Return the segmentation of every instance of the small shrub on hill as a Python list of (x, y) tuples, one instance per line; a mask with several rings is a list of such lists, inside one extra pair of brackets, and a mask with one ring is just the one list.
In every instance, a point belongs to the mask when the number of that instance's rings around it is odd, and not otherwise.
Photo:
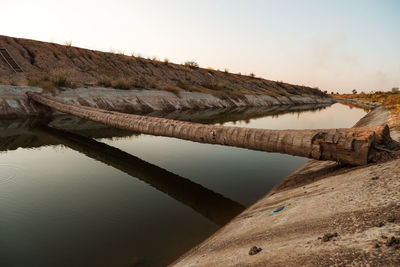
[(181, 90), (179, 87), (175, 86), (168, 85), (163, 88), (166, 91), (173, 93), (178, 96)]
[(131, 81), (129, 79), (123, 78), (121, 78), (117, 80), (113, 87), (117, 89), (128, 90), (131, 88)]
[(44, 73), (36, 74), (28, 76), (28, 85), (45, 89), (66, 88), (74, 88), (76, 87), (71, 81), (68, 74), (66, 72), (60, 71), (61, 72), (48, 73)]
[(100, 79), (97, 83), (97, 85), (102, 86), (108, 88), (108, 87), (112, 87), (112, 83), (111, 79), (107, 77), (104, 77)]
[(188, 61), (184, 63), (184, 65), (192, 69), (198, 69), (199, 67), (198, 63), (193, 61)]

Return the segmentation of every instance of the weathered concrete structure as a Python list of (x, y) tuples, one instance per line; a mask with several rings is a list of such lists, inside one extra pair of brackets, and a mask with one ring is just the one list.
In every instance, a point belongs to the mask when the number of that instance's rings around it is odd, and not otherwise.
[[(358, 167), (351, 167), (328, 161), (324, 162), (312, 160), (278, 184), (264, 197), (258, 201), (205, 241), (191, 250), (174, 262), (170, 266), (270, 266), (275, 267), (290, 266), (400, 266), (400, 158), (381, 163)], [(357, 123), (358, 127), (386, 124), (390, 119), (390, 111), (381, 106), (369, 113)], [(396, 141), (400, 141), (400, 133), (394, 129), (391, 133)], [(285, 210), (271, 215), (271, 211), (287, 206)], [(255, 246), (261, 248), (249, 255), (250, 249)]]
[[(100, 88), (79, 88), (75, 89), (67, 89), (57, 91), (57, 98), (81, 105), (127, 113), (145, 113), (157, 111), (219, 109), (228, 108), (228, 109), (256, 107), (259, 108), (283, 108), (292, 107), (295, 109), (303, 105), (312, 105), (315, 107), (327, 105), (335, 103), (335, 99), (327, 97), (313, 96), (280, 96), (272, 97), (268, 95), (246, 95), (239, 99), (228, 98), (224, 99), (219, 98), (212, 95), (198, 92), (181, 92), (179, 96), (171, 92), (156, 90), (123, 90)], [(50, 115), (37, 106), (33, 105), (29, 102), (26, 92), (30, 91), (40, 93), (44, 91), (41, 88), (21, 86), (0, 85), (0, 118), (17, 118)]]

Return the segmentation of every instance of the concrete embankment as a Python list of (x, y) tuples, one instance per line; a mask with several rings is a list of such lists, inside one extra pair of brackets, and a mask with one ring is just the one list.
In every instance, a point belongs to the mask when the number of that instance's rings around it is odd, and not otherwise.
[[(98, 88), (79, 88), (57, 92), (57, 97), (78, 104), (104, 109), (130, 113), (135, 112), (144, 112), (174, 110), (203, 109), (212, 108), (264, 107), (284, 105), (324, 104), (335, 103), (334, 99), (330, 98), (310, 95), (306, 96), (281, 96), (273, 97), (266, 95), (246, 95), (242, 98), (235, 99), (231, 98), (226, 98), (222, 99), (209, 94), (194, 92), (182, 92), (178, 95), (166, 91), (148, 90), (121, 90)], [(0, 118), (12, 118), (32, 116), (49, 115), (49, 110), (43, 108), (30, 102), (25, 93), (29, 91), (42, 92), (40, 88), (20, 86), (21, 87), (0, 85)]]
[(335, 99), (339, 102), (343, 102), (351, 104), (360, 105), (358, 106), (363, 106), (371, 108), (375, 108), (381, 106), (382, 104), (383, 103), (367, 101), (357, 99), (343, 98), (336, 97)]
[[(171, 265), (176, 266), (346, 266), (400, 266), (400, 159), (393, 159), (388, 161), (361, 167), (350, 167), (331, 162), (322, 162), (313, 160), (285, 179), (263, 198), (257, 202), (208, 239), (184, 255)], [(381, 106), (376, 108), (359, 121), (356, 126), (371, 126), (387, 123), (391, 116), (390, 111)], [(392, 139), (400, 140), (399, 132), (391, 130)], [(278, 212), (271, 214), (276, 208)]]

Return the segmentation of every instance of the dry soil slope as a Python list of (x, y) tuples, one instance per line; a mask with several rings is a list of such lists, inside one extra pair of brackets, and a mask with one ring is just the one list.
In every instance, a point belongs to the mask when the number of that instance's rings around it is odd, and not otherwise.
[(149, 89), (197, 91), (223, 96), (239, 96), (246, 93), (253, 94), (261, 94), (273, 96), (307, 95), (326, 97), (321, 91), (313, 88), (266, 80), (247, 76), (200, 68), (190, 68), (186, 66), (112, 53), (108, 53), (44, 42), (4, 36), (0, 36), (0, 47), (5, 47), (25, 72), (15, 74), (6, 63), (0, 57), (0, 84), (11, 84), (24, 85), (28, 84), (27, 78), (44, 73), (55, 73), (60, 72), (67, 73), (76, 86), (85, 86), (98, 85), (99, 81), (110, 80), (115, 83), (119, 80), (128, 80), (133, 89)]

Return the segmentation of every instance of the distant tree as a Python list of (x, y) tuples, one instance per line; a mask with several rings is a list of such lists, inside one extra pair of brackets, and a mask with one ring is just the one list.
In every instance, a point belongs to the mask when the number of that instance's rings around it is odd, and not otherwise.
[(255, 77), (255, 74), (254, 73), (250, 73), (249, 76), (253, 78)]
[(355, 89), (353, 89), (352, 92), (352, 94), (357, 94), (357, 90)]
[(334, 93), (332, 90), (330, 94), (333, 95)]
[(399, 87), (396, 87), (392, 88), (392, 93), (399, 93), (400, 92)]
[(323, 93), (326, 94), (329, 92), (326, 90), (324, 90)]

